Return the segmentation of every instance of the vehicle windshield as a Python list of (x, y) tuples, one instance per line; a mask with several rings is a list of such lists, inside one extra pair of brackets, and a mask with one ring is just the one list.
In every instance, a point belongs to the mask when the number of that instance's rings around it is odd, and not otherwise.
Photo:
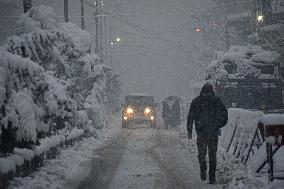
[(128, 104), (136, 105), (140, 106), (149, 105), (153, 105), (154, 103), (154, 97), (152, 96), (127, 96), (125, 99), (125, 103)]

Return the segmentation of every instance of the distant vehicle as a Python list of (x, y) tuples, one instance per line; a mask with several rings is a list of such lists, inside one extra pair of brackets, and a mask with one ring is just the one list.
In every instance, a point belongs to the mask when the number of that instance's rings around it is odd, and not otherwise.
[(164, 121), (165, 129), (177, 127), (181, 124), (181, 107), (180, 102), (181, 104), (181, 100), (179, 97), (175, 96), (169, 96), (163, 101), (162, 116)]
[(153, 96), (144, 95), (140, 95), (138, 94), (136, 95), (130, 95), (125, 97), (125, 103), (123, 104), (122, 113), (122, 127), (125, 128), (132, 124), (147, 124), (151, 127), (155, 128), (156, 126), (156, 110), (157, 104), (156, 104)]

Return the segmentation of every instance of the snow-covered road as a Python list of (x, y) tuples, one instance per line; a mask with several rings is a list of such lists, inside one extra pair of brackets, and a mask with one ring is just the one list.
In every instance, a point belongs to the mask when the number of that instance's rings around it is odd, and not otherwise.
[(116, 138), (110, 141), (101, 148), (96, 150), (92, 161), (90, 173), (86, 179), (77, 186), (77, 188), (103, 188), (120, 189), (131, 188), (140, 189), (145, 188), (149, 189), (154, 188), (167, 188), (172, 189), (179, 188), (183, 189), (187, 188), (202, 189), (207, 188), (206, 184), (201, 182), (199, 178), (199, 171), (196, 154), (193, 154), (188, 150), (184, 146), (181, 142), (177, 132), (168, 130), (160, 129), (138, 128), (140, 129), (126, 129)]

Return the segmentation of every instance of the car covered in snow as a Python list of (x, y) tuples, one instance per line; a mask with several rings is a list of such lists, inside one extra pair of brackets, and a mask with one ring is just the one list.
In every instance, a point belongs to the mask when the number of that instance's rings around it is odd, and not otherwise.
[(132, 124), (147, 124), (152, 127), (156, 127), (156, 110), (157, 104), (156, 104), (153, 96), (146, 95), (142, 94), (134, 94), (125, 97), (125, 102), (122, 107), (122, 128), (126, 128)]
[(221, 97), (221, 98), (227, 107), (237, 107), (251, 109), (263, 109), (268, 110), (283, 109), (283, 87), (284, 85), (281, 77), (279, 56), (276, 52), (264, 50), (261, 46), (233, 46), (226, 52), (217, 52), (216, 56), (207, 69), (207, 78), (205, 79), (212, 81), (214, 84), (216, 94)]

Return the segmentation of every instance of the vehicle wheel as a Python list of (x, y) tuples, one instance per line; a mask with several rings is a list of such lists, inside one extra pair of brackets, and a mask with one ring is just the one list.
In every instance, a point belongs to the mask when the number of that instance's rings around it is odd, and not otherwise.
[(156, 128), (156, 123), (151, 123), (150, 126), (152, 128)]

